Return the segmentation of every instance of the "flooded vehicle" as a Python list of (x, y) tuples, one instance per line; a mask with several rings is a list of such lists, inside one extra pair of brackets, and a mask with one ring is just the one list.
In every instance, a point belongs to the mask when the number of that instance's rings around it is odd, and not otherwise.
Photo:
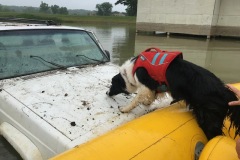
[(115, 128), (120, 125), (149, 112), (153, 107), (146, 109), (142, 107), (128, 114), (121, 114), (117, 107), (127, 104), (126, 99), (131, 99), (132, 95), (122, 95), (116, 99), (107, 96), (106, 92), (110, 86), (111, 79), (118, 71), (118, 66), (110, 63), (110, 56), (109, 52), (104, 50), (93, 32), (81, 28), (57, 25), (34, 23), (32, 20), (31, 23), (12, 23), (1, 22), (0, 29), (0, 122), (1, 134), (17, 151), (23, 159), (47, 159), (76, 146), (86, 142)]
[[(102, 46), (93, 32), (81, 28), (57, 25), (51, 21), (30, 21), (26, 22), (21, 20), (21, 23), (0, 22), (0, 133), (13, 147), (24, 160), (43, 160), (51, 158), (55, 160), (92, 159), (173, 159), (186, 160), (199, 159), (203, 160), (209, 158), (209, 153), (217, 159), (228, 157), (233, 158), (237, 157), (234, 147), (235, 142), (231, 138), (227, 139), (220, 137), (209, 143), (193, 116), (184, 103), (180, 102), (169, 105), (172, 100), (168, 94), (162, 99), (157, 99), (150, 107), (140, 106), (128, 113), (121, 113), (118, 108), (129, 103), (134, 95), (120, 95), (111, 98), (106, 95), (111, 83), (111, 78), (119, 72), (119, 67), (110, 62), (111, 55)], [(217, 151), (212, 150), (223, 140), (225, 141)], [(236, 84), (239, 89), (240, 84)]]

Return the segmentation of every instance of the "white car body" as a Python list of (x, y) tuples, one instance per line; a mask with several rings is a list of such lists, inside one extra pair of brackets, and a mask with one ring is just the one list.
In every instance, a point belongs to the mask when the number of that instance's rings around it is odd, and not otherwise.
[[(128, 114), (124, 114), (119, 111), (118, 107), (127, 104), (131, 99), (132, 95), (119, 95), (112, 98), (107, 96), (106, 92), (109, 88), (111, 84), (111, 78), (118, 73), (118, 66), (107, 62), (103, 64), (93, 65), (89, 65), (82, 67), (70, 67), (64, 70), (56, 70), (33, 74), (0, 80), (0, 133), (8, 140), (24, 159), (47, 159), (76, 146), (84, 143), (117, 127), (158, 107), (168, 104), (172, 98), (168, 97), (162, 101), (160, 106), (158, 99), (149, 109), (142, 106), (138, 107)], [(8, 26), (6, 27), (0, 27), (0, 31), (6, 31), (24, 29), (22, 30), (47, 29), (74, 29), (79, 30), (79, 28), (62, 26)]]

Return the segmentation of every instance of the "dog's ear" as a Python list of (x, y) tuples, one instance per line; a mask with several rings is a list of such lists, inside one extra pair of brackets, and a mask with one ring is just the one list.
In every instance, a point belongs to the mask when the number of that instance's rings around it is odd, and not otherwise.
[[(117, 84), (122, 83), (122, 79), (123, 79), (121, 73), (119, 73), (113, 77), (112, 80), (112, 84)], [(124, 81), (125, 80), (123, 80), (123, 81)]]

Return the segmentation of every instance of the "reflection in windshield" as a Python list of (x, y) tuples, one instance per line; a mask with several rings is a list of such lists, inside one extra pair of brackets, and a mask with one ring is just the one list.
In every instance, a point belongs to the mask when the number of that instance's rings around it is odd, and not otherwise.
[[(31, 30), (9, 31), (0, 32), (0, 79), (12, 77), (46, 71), (55, 69), (64, 68), (89, 64), (96, 64), (100, 62), (104, 62), (109, 61), (103, 53), (103, 52), (89, 34), (85, 31), (73, 30), (53, 29), (49, 30), (45, 29), (43, 30)], [(88, 58), (81, 58), (77, 56), (83, 56)]]

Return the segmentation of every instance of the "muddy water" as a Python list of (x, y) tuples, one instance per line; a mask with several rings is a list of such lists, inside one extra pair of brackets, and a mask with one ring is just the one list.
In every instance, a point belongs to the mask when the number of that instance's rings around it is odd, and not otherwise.
[(185, 59), (210, 70), (225, 82), (227, 83), (236, 82), (240, 82), (240, 38), (226, 38), (220, 37), (216, 38), (212, 38), (208, 40), (204, 37), (195, 36), (171, 35), (169, 37), (165, 34), (156, 34), (158, 35), (151, 34), (135, 33), (135, 25), (120, 25), (116, 26), (106, 25), (77, 25), (94, 31), (101, 42), (103, 46), (106, 50), (110, 51), (111, 55), (111, 61), (116, 64), (120, 65), (127, 59), (139, 53), (145, 49), (149, 47), (158, 47), (164, 50), (178, 50), (183, 52), (184, 59)]

